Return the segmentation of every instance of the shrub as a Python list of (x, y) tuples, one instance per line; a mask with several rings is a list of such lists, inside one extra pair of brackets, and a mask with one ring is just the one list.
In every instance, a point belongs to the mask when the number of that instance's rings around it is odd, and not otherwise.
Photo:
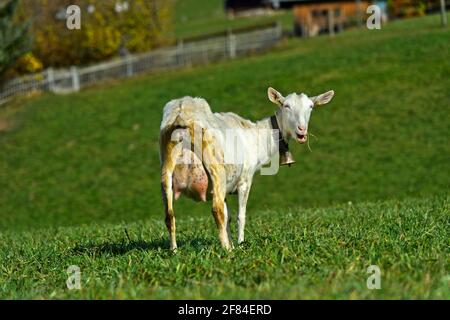
[[(130, 0), (121, 2), (98, 0), (22, 0), (22, 17), (33, 15), (33, 32), (35, 39), (33, 51), (37, 58), (42, 61), (45, 66), (54, 66), (59, 67), (73, 65), (85, 64), (106, 59), (118, 54), (121, 49), (131, 52), (142, 52), (163, 45), (168, 41), (167, 36), (170, 23), (172, 8), (171, 1), (157, 0)], [(69, 30), (66, 26), (65, 11), (68, 5), (77, 4), (81, 9), (81, 30)], [(122, 10), (126, 5), (126, 10), (117, 13), (116, 4), (122, 4)]]
[(427, 0), (429, 1), (421, 0), (389, 0), (388, 3), (389, 10), (393, 16), (403, 16), (407, 17), (414, 16), (421, 16), (425, 14), (427, 9), (430, 9), (437, 6), (438, 4), (436, 0)]
[(0, 0), (0, 80), (5, 79), (5, 75), (8, 70), (16, 64), (17, 60), (27, 52), (30, 48), (31, 42), (28, 33), (28, 24), (16, 22), (14, 19), (19, 0), (11, 0), (2, 3)]

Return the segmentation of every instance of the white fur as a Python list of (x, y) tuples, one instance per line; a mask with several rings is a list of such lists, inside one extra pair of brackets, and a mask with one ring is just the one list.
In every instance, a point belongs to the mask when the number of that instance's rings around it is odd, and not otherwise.
[[(242, 243), (244, 239), (244, 232), (246, 216), (246, 208), (254, 174), (264, 165), (268, 163), (278, 150), (275, 138), (272, 134), (270, 118), (268, 117), (256, 122), (249, 121), (233, 113), (213, 113), (205, 99), (186, 97), (181, 99), (171, 101), (165, 106), (161, 129), (174, 124), (183, 125), (194, 124), (202, 128), (214, 132), (214, 142), (222, 157), (226, 154), (225, 145), (227, 130), (234, 129), (240, 129), (236, 135), (237, 143), (240, 149), (242, 159), (241, 163), (225, 165), (225, 175), (223, 183), (227, 194), (237, 192), (239, 199), (238, 222), (238, 243)], [(306, 95), (293, 93), (284, 98), (276, 89), (268, 88), (268, 99), (279, 106), (276, 115), (279, 125), (284, 137), (288, 140), (293, 138), (302, 143), (307, 140), (300, 139), (299, 135), (306, 139), (311, 112), (315, 106), (328, 103), (334, 95), (333, 90), (318, 96), (310, 98)], [(225, 215), (229, 214), (225, 204)], [(205, 167), (208, 171), (208, 166), (204, 161)]]

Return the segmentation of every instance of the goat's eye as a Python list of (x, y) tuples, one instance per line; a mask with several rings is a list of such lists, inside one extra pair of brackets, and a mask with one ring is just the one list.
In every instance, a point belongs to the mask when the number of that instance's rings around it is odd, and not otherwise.
[(283, 106), (288, 109), (291, 109), (290, 105), (286, 104)]

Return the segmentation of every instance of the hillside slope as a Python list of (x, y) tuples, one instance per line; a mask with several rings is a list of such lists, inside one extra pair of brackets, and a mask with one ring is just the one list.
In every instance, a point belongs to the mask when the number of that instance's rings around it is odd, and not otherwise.
[[(294, 91), (317, 94), (333, 88), (337, 94), (332, 103), (313, 112), (309, 129), (319, 140), (311, 139), (312, 153), (306, 147), (291, 143), (291, 149), (298, 163), (289, 168), (283, 166), (277, 176), (256, 176), (248, 207), (249, 216), (260, 209), (327, 206), (331, 204), (438, 194), (448, 194), (450, 177), (448, 110), (450, 95), (449, 29), (441, 30), (437, 16), (393, 22), (380, 31), (354, 30), (331, 38), (327, 37), (305, 40), (290, 40), (271, 53), (194, 69), (143, 77), (102, 86), (67, 96), (46, 95), (14, 104), (0, 111), (0, 118), (10, 126), (10, 131), (0, 131), (0, 230), (40, 228), (90, 223), (133, 221), (163, 214), (159, 183), (158, 132), (163, 105), (172, 98), (188, 95), (205, 97), (215, 111), (233, 111), (254, 120), (272, 115), (276, 107), (267, 101), (266, 88), (271, 85), (284, 93)], [(210, 206), (197, 204), (182, 198), (176, 205), (176, 214), (180, 216), (210, 216)], [(230, 197), (231, 209), (236, 207), (235, 197)]]

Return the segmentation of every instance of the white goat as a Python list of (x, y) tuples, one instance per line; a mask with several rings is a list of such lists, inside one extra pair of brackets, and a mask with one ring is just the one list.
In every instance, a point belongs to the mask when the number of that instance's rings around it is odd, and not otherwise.
[[(265, 118), (254, 123), (232, 113), (213, 113), (205, 99), (188, 97), (170, 101), (165, 107), (160, 132), (161, 185), (171, 249), (177, 249), (173, 201), (183, 194), (197, 201), (205, 201), (212, 198), (212, 210), (219, 232), (219, 236), (222, 246), (228, 250), (232, 248), (232, 243), (229, 238), (229, 218), (225, 199), (227, 194), (237, 193), (239, 206), (238, 215), (238, 243), (243, 243), (247, 201), (254, 174), (280, 152), (287, 152), (278, 145), (287, 146), (288, 140), (293, 139), (300, 143), (306, 143), (308, 136), (308, 125), (311, 113), (314, 107), (328, 103), (334, 97), (334, 91), (329, 91), (323, 94), (310, 98), (306, 95), (293, 93), (285, 97), (273, 88), (268, 88), (269, 100), (279, 106), (274, 116)], [(230, 130), (234, 130), (233, 141), (237, 142), (240, 161), (228, 162), (224, 160), (230, 152), (227, 139)], [(279, 135), (274, 135), (272, 130), (279, 130)]]

